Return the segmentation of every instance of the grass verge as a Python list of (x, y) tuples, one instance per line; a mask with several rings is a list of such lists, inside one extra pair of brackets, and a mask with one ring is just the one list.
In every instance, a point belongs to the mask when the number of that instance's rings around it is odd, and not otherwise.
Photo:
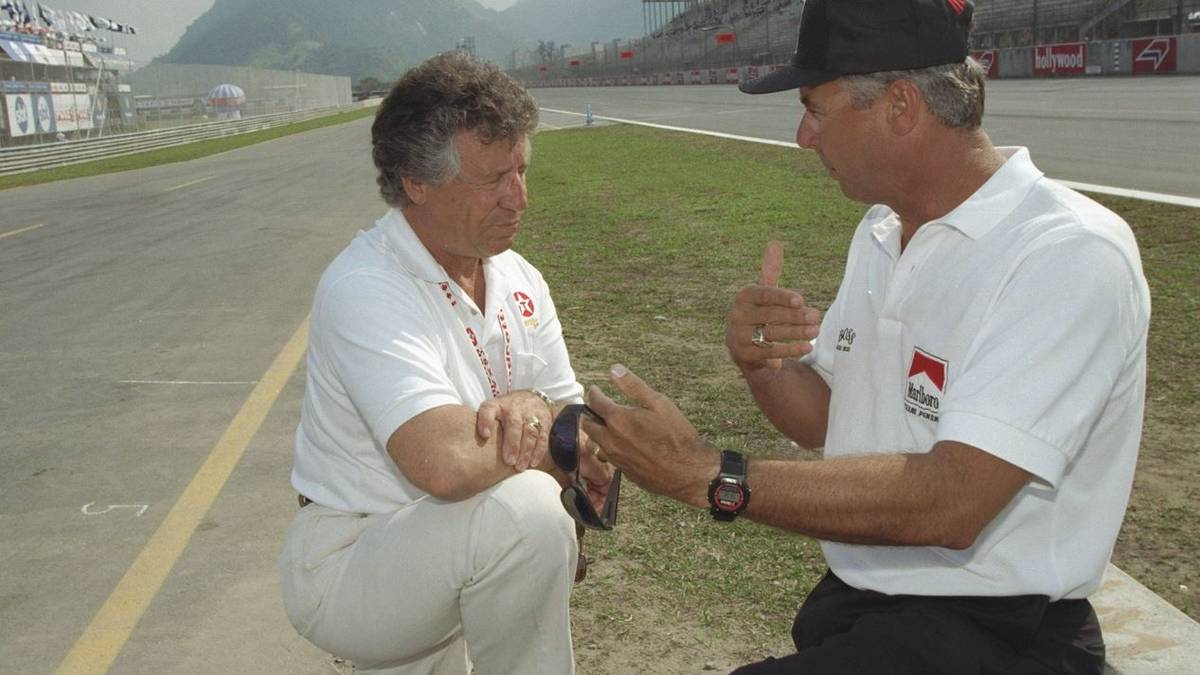
[[(846, 200), (811, 153), (643, 128), (611, 126), (540, 134), (529, 176), (531, 207), (517, 249), (542, 270), (552, 287), (579, 380), (606, 387), (609, 364), (622, 361), (675, 401), (712, 444), (768, 456), (816, 457), (793, 446), (762, 419), (723, 351), (723, 333), (727, 307), (736, 289), (756, 278), (762, 247), (771, 237), (783, 241), (786, 253), (782, 284), (803, 290), (815, 306), (826, 308), (837, 290), (850, 237), (865, 207)], [(722, 527), (700, 512), (648, 494), (629, 484), (622, 496), (621, 524), (615, 532), (587, 536), (590, 553), (597, 561), (589, 578), (574, 594), (575, 631), (582, 672), (626, 672), (615, 652), (629, 651), (670, 672), (666, 654), (710, 653), (721, 644), (734, 662), (759, 658), (787, 644), (792, 615), (825, 566), (814, 541), (747, 522)], [(1200, 618), (1194, 562), (1200, 553), (1200, 498), (1192, 478), (1200, 469), (1191, 434), (1200, 422), (1200, 399), (1193, 376), (1200, 364), (1197, 349), (1200, 210), (1096, 195), (1130, 222), (1138, 236), (1154, 300), (1146, 430), (1133, 499), (1113, 561), (1194, 618)], [(696, 672), (701, 664), (693, 663), (677, 672)]]
[(0, 190), (61, 180), (143, 168), (164, 164), (186, 161), (231, 150), (298, 133), (347, 122), (375, 114), (375, 108), (362, 108), (259, 131), (203, 141), (130, 155), (97, 160), (84, 163), (4, 176), (0, 176)]

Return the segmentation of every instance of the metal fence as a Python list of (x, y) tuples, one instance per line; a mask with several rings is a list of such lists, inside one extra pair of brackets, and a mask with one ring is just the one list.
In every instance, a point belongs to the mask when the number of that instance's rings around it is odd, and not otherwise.
[(249, 117), (239, 120), (219, 121), (141, 132), (115, 135), (101, 138), (67, 141), (51, 144), (0, 149), (0, 175), (15, 174), (156, 150), (209, 139), (220, 138), (288, 125), (335, 113), (379, 104), (376, 99), (346, 106), (322, 108)]

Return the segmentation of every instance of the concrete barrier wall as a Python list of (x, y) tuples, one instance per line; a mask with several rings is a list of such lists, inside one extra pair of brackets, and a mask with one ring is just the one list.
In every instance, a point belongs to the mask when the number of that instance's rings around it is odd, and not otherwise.
[(254, 114), (349, 105), (352, 101), (350, 77), (231, 66), (153, 63), (128, 75), (127, 81), (131, 83), (135, 96), (149, 95), (159, 98), (204, 98), (213, 87), (223, 83), (235, 84), (245, 90), (247, 114)]
[(1200, 72), (1200, 33), (1192, 33), (1179, 36), (1179, 68), (1181, 72), (1188, 72), (1193, 73)]

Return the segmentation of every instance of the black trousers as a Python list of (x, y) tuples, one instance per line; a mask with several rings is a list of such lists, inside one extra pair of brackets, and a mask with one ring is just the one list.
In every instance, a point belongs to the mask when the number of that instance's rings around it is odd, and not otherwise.
[(1087, 599), (1052, 602), (1045, 596), (979, 597), (952, 596), (948, 597), (889, 595), (851, 588), (830, 571), (813, 590), (796, 616), (791, 634), (798, 653), (744, 666), (734, 671), (735, 675), (831, 674), (835, 675), (916, 674), (925, 675), (1101, 675), (1104, 667), (1104, 645), (1096, 615)]

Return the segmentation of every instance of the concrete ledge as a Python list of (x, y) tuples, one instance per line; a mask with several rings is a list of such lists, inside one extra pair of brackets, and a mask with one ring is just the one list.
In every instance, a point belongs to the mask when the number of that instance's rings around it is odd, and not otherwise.
[(1107, 647), (1107, 663), (1105, 675), (1181, 675), (1200, 672), (1200, 624), (1161, 598), (1110, 563), (1106, 570), (1102, 589), (1090, 598), (1099, 618)]

